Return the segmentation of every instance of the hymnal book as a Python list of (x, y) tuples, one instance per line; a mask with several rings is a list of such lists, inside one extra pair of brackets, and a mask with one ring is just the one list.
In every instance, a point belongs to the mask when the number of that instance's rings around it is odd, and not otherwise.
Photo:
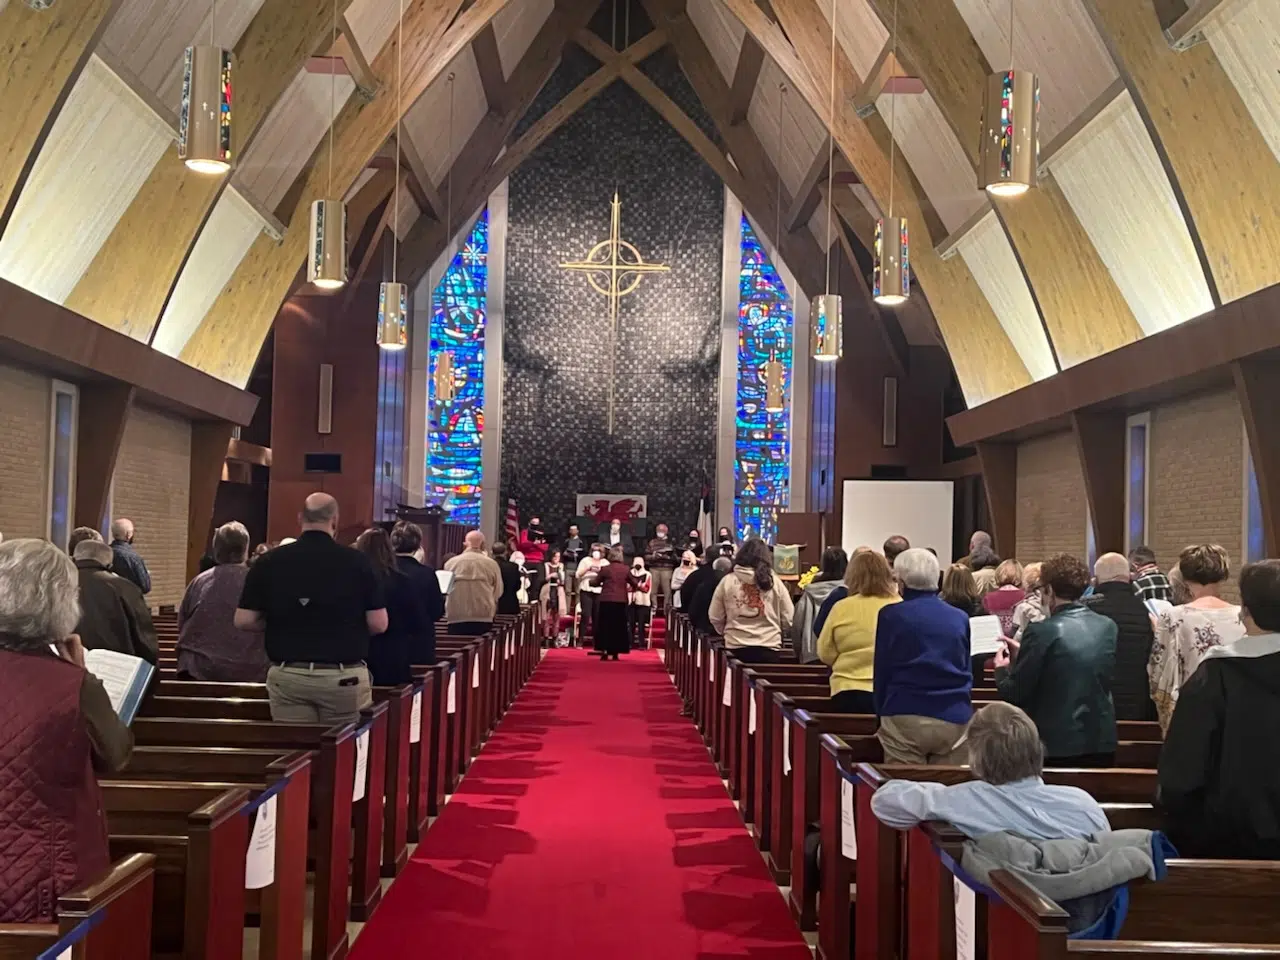
[(454, 580), (454, 575), (453, 571), (440, 569), (436, 571), (436, 574), (442, 595), (448, 596), (451, 590)]
[(1002, 633), (1001, 625), (998, 617), (993, 615), (972, 617), (969, 622), (970, 626), (970, 656), (984, 655), (993, 657), (1001, 647)]
[(85, 668), (102, 682), (118, 715), (125, 724), (131, 724), (138, 710), (142, 698), (155, 671), (154, 667), (143, 659), (130, 655), (103, 649), (85, 650)]

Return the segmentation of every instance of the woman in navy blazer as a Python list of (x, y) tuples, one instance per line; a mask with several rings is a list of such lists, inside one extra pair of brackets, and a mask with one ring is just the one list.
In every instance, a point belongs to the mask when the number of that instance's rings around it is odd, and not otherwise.
[(938, 559), (927, 550), (916, 548), (905, 551), (896, 558), (893, 569), (902, 587), (903, 603), (889, 605), (880, 611), (877, 625), (873, 672), (873, 697), (880, 724), (878, 735), (887, 762), (917, 764), (963, 764), (966, 752), (962, 743), (966, 725), (972, 716), (969, 617), (937, 596), (939, 569)]

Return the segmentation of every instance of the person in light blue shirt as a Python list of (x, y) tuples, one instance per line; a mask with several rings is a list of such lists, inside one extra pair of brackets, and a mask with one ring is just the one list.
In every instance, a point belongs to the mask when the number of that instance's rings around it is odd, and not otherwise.
[(971, 768), (977, 780), (950, 786), (934, 782), (891, 779), (872, 795), (871, 810), (883, 824), (904, 831), (926, 821), (944, 821), (971, 838), (1005, 830), (1029, 839), (1045, 840), (1087, 837), (1111, 829), (1104, 811), (1089, 793), (1075, 787), (1046, 785), (1041, 777), (1045, 752), (1034, 723), (1022, 709), (999, 701), (978, 710), (965, 732)]

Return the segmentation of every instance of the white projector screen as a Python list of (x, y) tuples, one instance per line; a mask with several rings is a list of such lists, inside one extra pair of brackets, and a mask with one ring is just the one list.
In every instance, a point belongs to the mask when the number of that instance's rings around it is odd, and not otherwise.
[(953, 518), (953, 481), (867, 480), (844, 480), (843, 488), (842, 546), (849, 555), (859, 546), (865, 545), (879, 551), (887, 537), (900, 534), (907, 537), (912, 547), (933, 547), (944, 566), (952, 562)]

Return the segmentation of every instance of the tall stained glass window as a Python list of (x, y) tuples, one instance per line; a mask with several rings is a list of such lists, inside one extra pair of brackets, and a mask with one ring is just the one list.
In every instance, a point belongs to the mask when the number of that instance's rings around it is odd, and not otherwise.
[[(448, 512), (450, 522), (480, 525), (481, 451), (484, 417), (484, 378), (488, 237), (488, 210), (484, 210), (433, 293), (428, 375), (429, 427), (426, 472), (426, 503), (438, 503)], [(454, 397), (447, 401), (437, 400), (437, 362), (445, 352), (451, 353), (454, 372)]]
[[(789, 507), (791, 397), (794, 317), (792, 301), (782, 280), (745, 216), (741, 220), (741, 261), (739, 283), (737, 391), (735, 454), (735, 529), (740, 538), (752, 533), (771, 541), (775, 538), (778, 514)], [(766, 410), (766, 365), (772, 358), (782, 365), (784, 408), (773, 413)]]

